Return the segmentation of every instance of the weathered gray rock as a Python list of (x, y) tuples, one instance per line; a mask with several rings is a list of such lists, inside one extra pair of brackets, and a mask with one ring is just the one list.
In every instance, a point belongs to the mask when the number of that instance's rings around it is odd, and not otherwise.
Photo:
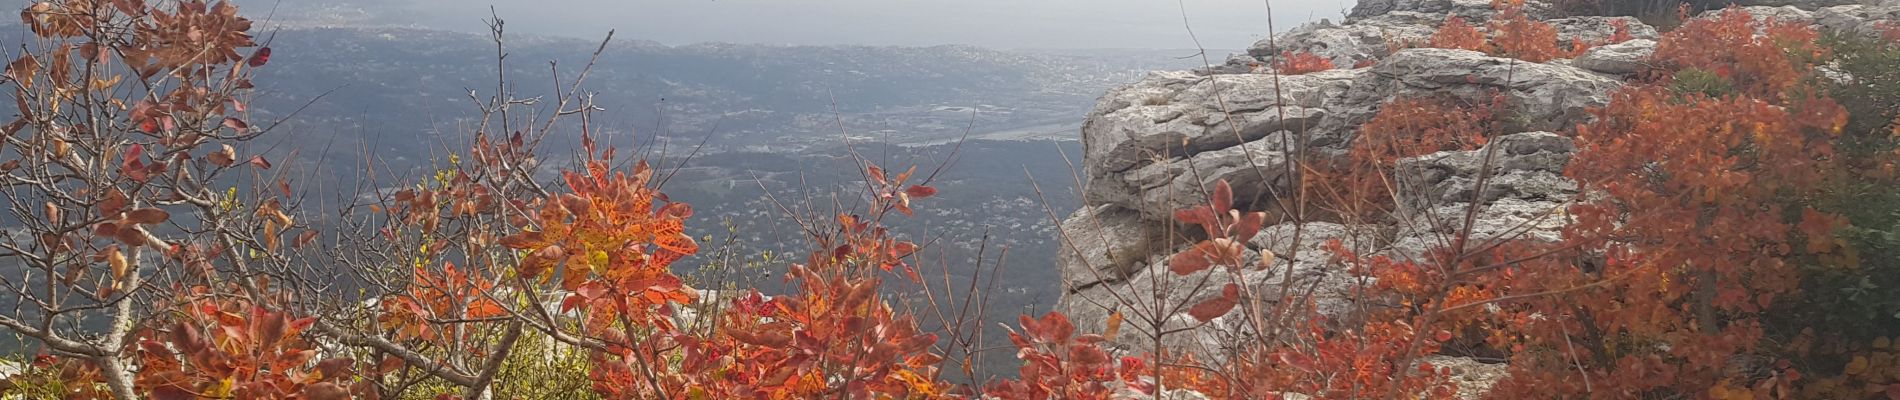
[(1501, 363), (1483, 363), (1471, 358), (1435, 355), (1422, 358), (1422, 362), (1430, 364), (1434, 367), (1451, 370), (1450, 376), (1452, 383), (1458, 387), (1457, 399), (1479, 399), (1486, 393), (1500, 380), (1508, 375), (1508, 365)]
[(1112, 90), (1102, 98), (1084, 122), (1083, 135), (1088, 171), (1091, 176), (1123, 171), (1153, 162), (1186, 157), (1255, 140), (1278, 131), (1300, 131), (1313, 124), (1324, 112), (1320, 108), (1327, 99), (1345, 91), (1361, 73), (1347, 69), (1276, 78), (1265, 75), (1201, 75), (1188, 72), (1157, 72), (1134, 84)]
[(1623, 75), (1633, 74), (1644, 69), (1646, 64), (1655, 51), (1656, 42), (1648, 39), (1636, 39), (1629, 41), (1592, 48), (1582, 55), (1568, 63), (1572, 66), (1606, 74)]
[(1882, 6), (1862, 5), (1852, 5), (1829, 7), (1817, 10), (1811, 14), (1814, 23), (1825, 28), (1845, 32), (1854, 32), (1870, 36), (1876, 36), (1884, 33), (1884, 26), (1900, 26), (1900, 4)]
[[(1431, 14), (1437, 14), (1441, 17), (1454, 15), (1462, 17), (1468, 20), (1484, 20), (1489, 18), (1495, 11), (1490, 0), (1360, 0), (1346, 16), (1349, 22), (1396, 12), (1411, 12)], [(1530, 17), (1536, 19), (1547, 19), (1553, 16), (1549, 1), (1541, 0), (1527, 0), (1525, 10)]]
[(1373, 61), (1387, 56), (1396, 48), (1401, 48), (1403, 44), (1427, 41), (1446, 17), (1439, 14), (1428, 14), (1406, 11), (1399, 11), (1356, 20), (1346, 24), (1335, 24), (1328, 20), (1302, 25), (1272, 39), (1258, 41), (1246, 51), (1249, 57), (1242, 62), (1258, 62), (1269, 66), (1284, 52), (1307, 52), (1330, 59), (1337, 68), (1349, 68), (1363, 62)]
[[(1796, 21), (1811, 21), (1813, 17), (1812, 12), (1808, 11), (1815, 8), (1805, 9), (1787, 5), (1770, 6), (1766, 5), (1753, 5), (1749, 6), (1735, 7), (1734, 9), (1746, 12), (1757, 20)], [(1699, 19), (1716, 17), (1730, 9), (1707, 10), (1695, 17)]]
[[(1205, 200), (1199, 195), (1214, 178), (1259, 183), (1261, 188), (1277, 174), (1283, 137), (1315, 127), (1325, 115), (1324, 103), (1346, 91), (1364, 70), (1333, 70), (1276, 79), (1266, 75), (1198, 75), (1187, 73), (1156, 73), (1136, 84), (1109, 92), (1083, 124), (1087, 202), (1094, 204), (1114, 204), (1153, 215), (1168, 216), (1174, 209)], [(1193, 170), (1201, 174), (1173, 174)], [(1262, 189), (1248, 192), (1257, 195)]]
[[(1739, 10), (1747, 12), (1758, 21), (1767, 20), (1785, 22), (1808, 23), (1816, 29), (1858, 33), (1869, 36), (1878, 36), (1884, 34), (1883, 26), (1893, 26), (1900, 23), (1900, 0), (1886, 0), (1867, 4), (1850, 4), (1805, 8), (1798, 6), (1758, 6), (1738, 7)], [(1695, 17), (1700, 19), (1717, 18), (1727, 9), (1707, 11)]]
[(1878, 4), (1878, 1), (1860, 0), (1737, 0), (1736, 4), (1753, 7), (1791, 7), (1808, 10), (1814, 10), (1828, 7), (1848, 5), (1873, 4)]
[(1561, 230), (1566, 220), (1565, 203), (1552, 201), (1535, 201), (1512, 198), (1506, 198), (1487, 204), (1476, 205), (1477, 213), (1469, 230), (1464, 229), (1465, 216), (1473, 209), (1470, 203), (1443, 204), (1424, 209), (1413, 210), (1412, 218), (1399, 224), (1402, 230), (1391, 245), (1390, 255), (1402, 259), (1423, 257), (1430, 250), (1450, 246), (1459, 235), (1468, 235), (1467, 242), (1472, 244), (1505, 241), (1556, 242), (1562, 239)]
[[(1574, 127), (1576, 123), (1588, 121), (1588, 109), (1607, 104), (1610, 92), (1623, 84), (1620, 80), (1571, 66), (1531, 63), (1507, 58), (1491, 57), (1476, 51), (1424, 48), (1403, 50), (1392, 55), (1371, 69), (1376, 78), (1372, 83), (1355, 84), (1355, 89), (1364, 88), (1374, 93), (1371, 109), (1338, 110), (1328, 106), (1329, 117), (1340, 116), (1336, 121), (1349, 124), (1333, 129), (1350, 129), (1376, 113), (1376, 105), (1392, 97), (1451, 97), (1477, 104), (1488, 103), (1492, 92), (1502, 92), (1511, 107), (1510, 114), (1504, 117), (1507, 127), (1519, 130), (1563, 131)], [(1347, 103), (1365, 104), (1364, 99)]]
[[(1529, 132), (1498, 137), (1484, 149), (1439, 153), (1402, 160), (1397, 168), (1403, 218), (1391, 254), (1401, 257), (1417, 257), (1429, 250), (1447, 245), (1460, 235), (1466, 235), (1476, 243), (1498, 240), (1524, 240), (1553, 242), (1561, 239), (1561, 229), (1565, 221), (1564, 208), (1577, 192), (1576, 184), (1561, 175), (1576, 149), (1570, 138), (1547, 132)], [(1486, 163), (1486, 152), (1491, 152), (1489, 172), (1482, 191), (1477, 188), (1477, 180)], [(1466, 217), (1475, 211), (1476, 216), (1466, 230)]]
[[(1548, 132), (1527, 132), (1498, 137), (1483, 149), (1468, 151), (1448, 151), (1400, 160), (1397, 170), (1400, 195), (1415, 204), (1441, 204), (1483, 202), (1487, 203), (1506, 198), (1562, 201), (1575, 193), (1576, 185), (1561, 175), (1575, 151), (1575, 145), (1570, 138)], [(1478, 179), (1484, 179), (1485, 187), (1481, 191), (1476, 187)]]
[(1658, 37), (1658, 30), (1633, 17), (1621, 16), (1616, 17), (1596, 16), (1578, 16), (1544, 21), (1556, 29), (1559, 41), (1568, 45), (1597, 45), (1606, 43), (1617, 33), (1619, 23), (1632, 39), (1648, 39), (1653, 40)]
[(1094, 179), (1088, 184), (1087, 199), (1130, 207), (1151, 215), (1166, 216), (1176, 210), (1208, 203), (1207, 193), (1218, 181), (1225, 180), (1233, 187), (1237, 204), (1250, 204), (1270, 196), (1270, 191), (1286, 187), (1287, 144), (1292, 140), (1289, 132), (1283, 131), (1242, 145), (1197, 154), (1187, 158), (1149, 164), (1131, 170)]
[(1129, 272), (1146, 264), (1150, 255), (1158, 251), (1151, 248), (1166, 246), (1165, 237), (1155, 230), (1156, 225), (1143, 220), (1138, 212), (1114, 205), (1100, 205), (1079, 210), (1064, 221), (1061, 225), (1063, 236), (1057, 239), (1061, 249), (1058, 254), (1057, 262), (1065, 291), (1088, 287), (1099, 282), (1121, 280)]

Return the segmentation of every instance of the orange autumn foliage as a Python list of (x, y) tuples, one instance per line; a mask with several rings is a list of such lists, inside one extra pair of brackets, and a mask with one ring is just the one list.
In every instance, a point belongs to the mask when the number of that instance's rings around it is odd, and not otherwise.
[(1333, 69), (1334, 65), (1331, 59), (1319, 56), (1308, 51), (1294, 52), (1282, 52), (1274, 64), (1275, 71), (1284, 75), (1297, 75)]
[[(1561, 44), (1555, 27), (1547, 23), (1530, 19), (1525, 13), (1522, 4), (1502, 3), (1493, 4), (1498, 10), (1487, 24), (1488, 35), (1459, 16), (1449, 16), (1426, 42), (1430, 47), (1478, 51), (1495, 56), (1513, 58), (1539, 63), (1561, 58), (1572, 58), (1582, 54), (1592, 44), (1584, 43)], [(1617, 33), (1612, 35), (1611, 43), (1627, 40), (1627, 27), (1618, 24)]]
[(1583, 45), (1564, 47), (1559, 44), (1556, 28), (1547, 23), (1531, 20), (1524, 12), (1521, 5), (1500, 10), (1490, 23), (1492, 33), (1493, 54), (1504, 57), (1515, 58), (1531, 62), (1545, 62), (1560, 58), (1574, 58), (1588, 48)]
[(1455, 15), (1447, 17), (1440, 27), (1429, 39), (1428, 45), (1435, 48), (1458, 49), (1469, 50), (1490, 53), (1492, 47), (1484, 33), (1479, 31), (1476, 27), (1471, 25), (1461, 17)]

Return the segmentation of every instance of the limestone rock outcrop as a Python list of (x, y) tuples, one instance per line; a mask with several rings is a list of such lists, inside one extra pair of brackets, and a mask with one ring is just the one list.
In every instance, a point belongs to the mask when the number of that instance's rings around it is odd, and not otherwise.
[[(1480, 240), (1503, 238), (1558, 241), (1566, 206), (1580, 191), (1562, 172), (1578, 149), (1570, 134), (1630, 78), (1648, 70), (1661, 37), (1656, 29), (1632, 17), (1582, 16), (1556, 18), (1548, 1), (1528, 0), (1526, 15), (1552, 24), (1561, 40), (1592, 47), (1575, 58), (1538, 63), (1461, 50), (1410, 47), (1429, 37), (1447, 17), (1458, 16), (1479, 25), (1495, 13), (1489, 0), (1361, 0), (1342, 22), (1320, 20), (1261, 41), (1224, 65), (1204, 70), (1156, 72), (1104, 95), (1082, 125), (1086, 206), (1062, 223), (1064, 249), (1058, 260), (1065, 290), (1057, 305), (1084, 331), (1101, 331), (1112, 313), (1126, 318), (1109, 345), (1135, 354), (1154, 349), (1152, 331), (1168, 331), (1160, 345), (1214, 357), (1248, 337), (1238, 310), (1203, 324), (1180, 312), (1234, 280), (1259, 293), (1298, 293), (1329, 320), (1350, 321), (1362, 305), (1352, 289), (1370, 282), (1337, 266), (1323, 244), (1335, 240), (1359, 255), (1419, 257), (1465, 226), (1466, 215), (1477, 215), (1465, 232)], [(1175, 210), (1204, 203), (1216, 180), (1232, 184), (1238, 209), (1278, 213), (1298, 171), (1292, 160), (1302, 157), (1317, 163), (1342, 161), (1362, 126), (1392, 99), (1427, 97), (1471, 104), (1503, 104), (1491, 128), (1497, 132), (1482, 149), (1433, 153), (1399, 160), (1393, 172), (1398, 208), (1388, 219), (1377, 221), (1312, 221), (1266, 225), (1247, 245), (1247, 255), (1273, 254), (1272, 263), (1235, 275), (1211, 270), (1179, 277), (1168, 270), (1166, 261), (1199, 238), (1199, 229), (1172, 221)], [(1873, 35), (1900, 21), (1900, 0), (1751, 0), (1739, 5), (1760, 17)], [(1256, 66), (1271, 63), (1284, 52), (1309, 52), (1333, 60), (1335, 69), (1298, 75), (1261, 74)], [(1459, 385), (1479, 394), (1502, 373), (1502, 366), (1448, 358), (1432, 362), (1471, 371)], [(1609, 43), (1620, 30), (1632, 40)], [(1174, 305), (1173, 313), (1155, 309), (1155, 304)]]

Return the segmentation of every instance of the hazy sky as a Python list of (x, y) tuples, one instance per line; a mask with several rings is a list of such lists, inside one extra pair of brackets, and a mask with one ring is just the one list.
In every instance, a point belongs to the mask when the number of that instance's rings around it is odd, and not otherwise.
[[(968, 44), (1000, 48), (1190, 48), (1194, 46), (1182, 23), (1182, 6), (1205, 48), (1238, 49), (1247, 47), (1267, 32), (1265, 0), (1036, 0), (499, 0), (488, 2), (465, 0), (406, 0), (426, 11), (400, 17), (429, 27), (478, 31), (491, 3), (516, 31), (558, 35), (597, 37), (608, 29), (617, 29), (623, 38), (654, 40), (670, 44), (716, 41), (753, 43), (911, 45)], [(1275, 28), (1283, 31), (1309, 19), (1334, 18), (1353, 4), (1353, 0), (1279, 0), (1274, 3)]]

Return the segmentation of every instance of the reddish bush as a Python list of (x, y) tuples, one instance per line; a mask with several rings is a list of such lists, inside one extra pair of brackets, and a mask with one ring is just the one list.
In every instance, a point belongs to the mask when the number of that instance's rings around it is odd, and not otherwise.
[(1297, 75), (1333, 69), (1334, 65), (1330, 59), (1306, 51), (1296, 52), (1283, 52), (1275, 63), (1274, 68), (1278, 73), (1286, 75)]

